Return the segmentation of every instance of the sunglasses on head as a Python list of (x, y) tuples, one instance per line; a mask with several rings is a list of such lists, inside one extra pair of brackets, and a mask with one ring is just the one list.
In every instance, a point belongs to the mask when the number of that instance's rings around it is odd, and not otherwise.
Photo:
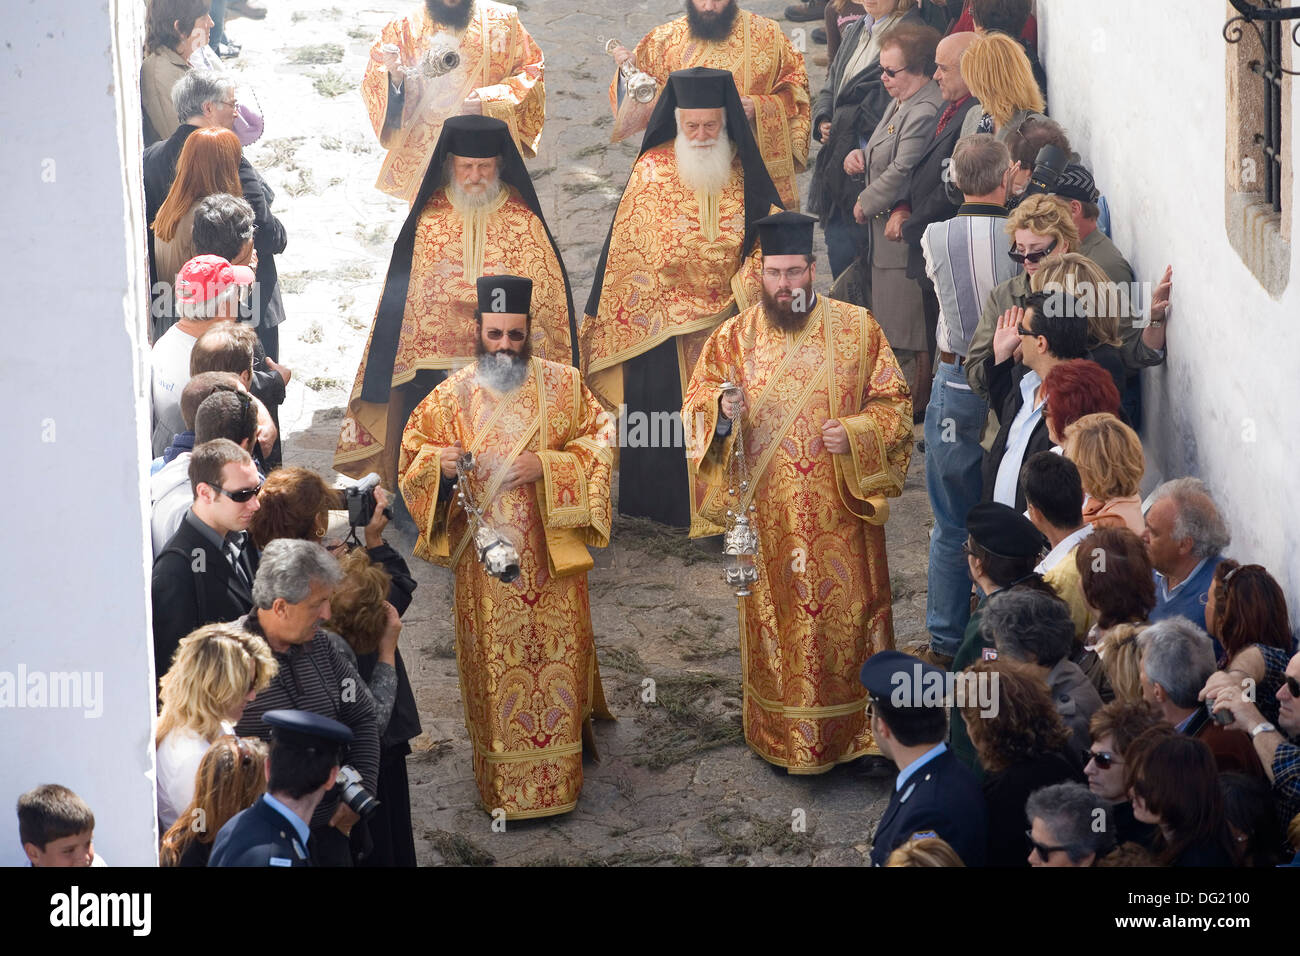
[(1091, 760), (1096, 763), (1099, 769), (1105, 770), (1121, 762), (1112, 753), (1104, 751), (1099, 751), (1085, 750), (1082, 755), (1085, 764)]
[(1011, 259), (1016, 262), (1022, 264), (1026, 262), (1036, 264), (1051, 253), (1057, 245), (1057, 241), (1053, 240), (1049, 246), (1042, 250), (1024, 253), (1018, 252), (1013, 245), (1008, 254)]
[(1032, 830), (1026, 830), (1025, 834), (1034, 851), (1038, 854), (1041, 859), (1045, 860), (1049, 859), (1052, 853), (1060, 851), (1067, 851), (1069, 847), (1063, 846), (1050, 846), (1039, 843), (1032, 837)]
[(499, 341), (504, 334), (511, 342), (522, 342), (526, 337), (526, 331), (515, 329), (505, 332), (499, 329), (490, 329), (485, 332), (486, 337), (492, 341)]
[(260, 481), (257, 486), (250, 488), (246, 488), (235, 491), (229, 491), (217, 485), (212, 486), (216, 491), (225, 496), (238, 503), (246, 503), (258, 494), (263, 486)]

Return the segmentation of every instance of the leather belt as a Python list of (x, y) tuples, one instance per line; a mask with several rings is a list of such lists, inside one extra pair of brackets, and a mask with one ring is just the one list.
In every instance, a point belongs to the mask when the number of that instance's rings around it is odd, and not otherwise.
[(940, 361), (949, 364), (955, 365), (959, 368), (964, 367), (966, 359), (962, 356), (959, 356), (954, 353), (940, 350), (938, 354)]

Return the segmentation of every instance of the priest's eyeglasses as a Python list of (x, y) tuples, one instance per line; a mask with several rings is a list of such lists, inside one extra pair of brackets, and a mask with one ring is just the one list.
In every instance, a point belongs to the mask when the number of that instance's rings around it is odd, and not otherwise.
[(764, 279), (775, 282), (784, 279), (792, 282), (796, 281), (808, 271), (809, 265), (807, 264), (800, 268), (793, 268), (784, 270), (770, 269), (763, 269), (761, 274)]
[(499, 341), (505, 334), (511, 342), (523, 342), (527, 334), (524, 330), (513, 329), (506, 332), (500, 329), (487, 329), (484, 334), (490, 341)]

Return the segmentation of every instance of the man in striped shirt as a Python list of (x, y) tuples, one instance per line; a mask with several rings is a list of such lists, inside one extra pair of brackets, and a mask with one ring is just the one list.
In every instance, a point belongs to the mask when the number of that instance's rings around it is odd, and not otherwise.
[(960, 645), (970, 613), (971, 582), (963, 547), (966, 540), (965, 516), (981, 498), (981, 435), (988, 412), (988, 403), (969, 388), (964, 367), (967, 350), (985, 304), (993, 288), (1020, 270), (1005, 251), (1006, 204), (1013, 169), (1007, 146), (988, 133), (963, 137), (955, 146), (950, 167), (965, 200), (953, 219), (928, 225), (920, 241), (928, 275), (934, 286), (939, 304), (936, 372), (925, 417), (925, 461), (927, 488), (935, 520), (930, 545), (926, 625), (931, 637), (929, 661), (947, 667)]
[[(280, 668), (274, 678), (247, 706), (236, 728), (236, 734), (270, 740), (271, 728), (262, 717), (268, 710), (303, 710), (336, 720), (352, 730), (353, 739), (345, 762), (358, 771), (368, 792), (375, 793), (379, 766), (379, 729), (370, 691), (354, 667), (335, 650), (320, 625), (330, 617), (330, 597), (343, 576), (337, 560), (316, 542), (279, 538), (266, 544), (253, 587), (254, 610), (240, 622), (245, 629), (266, 639)], [(315, 866), (352, 866), (349, 839), (358, 815), (339, 801), (337, 790), (327, 791), (312, 816), (308, 851)]]

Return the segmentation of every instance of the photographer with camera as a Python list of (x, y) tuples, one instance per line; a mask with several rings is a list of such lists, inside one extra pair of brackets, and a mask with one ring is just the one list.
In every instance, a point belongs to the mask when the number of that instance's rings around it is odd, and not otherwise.
[[(343, 577), (337, 560), (321, 546), (307, 541), (281, 539), (270, 541), (263, 551), (253, 589), (253, 611), (240, 623), (248, 631), (265, 637), (280, 668), (276, 676), (246, 709), (235, 730), (240, 735), (270, 739), (270, 723), (262, 718), (268, 711), (289, 708), (307, 711), (339, 721), (350, 728), (355, 738), (350, 758), (366, 791), (373, 794), (377, 788), (380, 745), (374, 702), (357, 670), (336, 651), (321, 625), (330, 618), (330, 599)], [(349, 838), (353, 827), (361, 818), (356, 806), (364, 803), (364, 796), (349, 803), (333, 791), (327, 792), (311, 816), (312, 859), (317, 865), (352, 866)]]
[[(365, 865), (415, 866), (415, 851), (410, 827), (409, 790), (405, 760), (411, 751), (409, 741), (422, 731), (410, 681), (397, 642), (401, 615), (409, 607), (416, 584), (403, 557), (382, 539), (390, 517), (389, 496), (373, 476), (344, 491), (330, 487), (317, 473), (301, 467), (280, 468), (269, 476), (260, 495), (261, 506), (249, 530), (261, 547), (280, 537), (320, 542), (343, 561), (345, 579), (339, 588), (351, 613), (334, 629), (342, 639), (334, 648), (354, 662), (374, 698), (381, 737), (380, 767), (376, 792), (381, 811), (368, 822), (374, 848), (364, 859)], [(348, 509), (353, 535), (361, 535), (365, 548), (326, 540), (330, 510)], [(371, 583), (377, 573), (385, 578), (382, 593), (375, 595)], [(377, 599), (359, 608), (357, 588)], [(379, 632), (372, 636), (351, 630), (359, 622), (364, 622), (363, 631), (376, 626)]]
[(217, 833), (208, 862), (209, 867), (314, 866), (310, 824), (316, 810), (346, 768), (342, 753), (355, 737), (346, 725), (311, 712), (283, 709), (266, 712), (263, 717), (270, 729), (270, 754), (265, 766), (267, 789), (252, 805), (229, 820)]

